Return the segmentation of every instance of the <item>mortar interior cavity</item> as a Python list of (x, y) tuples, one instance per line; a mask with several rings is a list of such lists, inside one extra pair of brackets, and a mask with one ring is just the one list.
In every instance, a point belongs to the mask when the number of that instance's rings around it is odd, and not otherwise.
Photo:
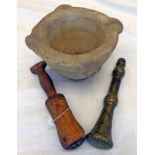
[(101, 28), (101, 24), (95, 18), (95, 17), (86, 16), (86, 17), (82, 14), (74, 14), (70, 15), (64, 15), (54, 20), (48, 25), (48, 29), (49, 43), (50, 47), (58, 51), (59, 52), (61, 52), (73, 55), (78, 54), (82, 54), (90, 52), (96, 48), (100, 46), (104, 39), (104, 26), (103, 24)]

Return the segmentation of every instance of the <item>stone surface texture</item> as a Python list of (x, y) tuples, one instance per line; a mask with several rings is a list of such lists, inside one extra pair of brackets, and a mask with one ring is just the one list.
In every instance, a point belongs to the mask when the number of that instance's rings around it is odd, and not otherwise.
[(118, 41), (118, 35), (122, 32), (123, 28), (122, 24), (119, 20), (110, 17), (104, 14), (94, 10), (78, 7), (73, 7), (69, 5), (59, 5), (53, 12), (49, 14), (40, 21), (33, 29), (31, 34), (26, 37), (26, 42), (27, 46), (31, 49), (38, 55), (52, 68), (61, 74), (71, 79), (83, 79), (88, 77), (99, 71), (102, 65), (107, 59), (109, 57), (116, 46)]

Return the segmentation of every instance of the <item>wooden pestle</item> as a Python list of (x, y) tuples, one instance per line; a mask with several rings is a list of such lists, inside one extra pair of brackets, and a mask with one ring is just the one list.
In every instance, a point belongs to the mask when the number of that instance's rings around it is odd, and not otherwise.
[(104, 149), (108, 149), (112, 148), (113, 144), (111, 135), (112, 121), (114, 109), (116, 106), (118, 102), (118, 91), (120, 86), (121, 80), (125, 73), (124, 66), (125, 68), (125, 63), (126, 63), (124, 58), (119, 58), (121, 59), (118, 59), (116, 66), (113, 72), (113, 76), (112, 81), (110, 86), (109, 91), (107, 95), (104, 100), (104, 107), (101, 113), (99, 118), (94, 127), (91, 131), (87, 136), (87, 138), (88, 142), (98, 148)]
[(46, 93), (48, 97), (47, 101), (46, 102), (46, 106), (53, 119), (56, 126), (59, 139), (62, 145), (65, 149), (73, 149), (81, 145), (85, 137), (85, 133), (83, 129), (77, 121), (70, 110), (64, 95), (62, 94), (57, 94), (57, 93), (54, 87), (52, 80), (47, 73), (46, 74), (45, 68), (47, 64), (43, 61), (40, 62), (30, 68), (31, 72), (38, 75), (40, 83), (42, 87)]

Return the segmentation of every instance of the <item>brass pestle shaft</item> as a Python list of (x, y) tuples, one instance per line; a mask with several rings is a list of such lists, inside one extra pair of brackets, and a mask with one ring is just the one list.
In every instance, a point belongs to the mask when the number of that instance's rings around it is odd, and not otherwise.
[(117, 61), (115, 69), (113, 70), (112, 79), (108, 94), (106, 96), (104, 100), (104, 107), (94, 127), (91, 131), (92, 132), (88, 133), (87, 138), (88, 142), (98, 148), (104, 149), (108, 149), (112, 148), (113, 144), (111, 133), (112, 123), (113, 116), (114, 110), (118, 102), (118, 93), (122, 77), (124, 76), (125, 72), (124, 68), (126, 62), (124, 58), (121, 58)]

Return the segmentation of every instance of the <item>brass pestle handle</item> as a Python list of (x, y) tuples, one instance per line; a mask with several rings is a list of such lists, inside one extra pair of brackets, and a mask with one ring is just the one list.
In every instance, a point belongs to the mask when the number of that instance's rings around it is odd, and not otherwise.
[(112, 121), (114, 110), (118, 102), (118, 91), (120, 86), (121, 80), (125, 73), (125, 70), (124, 70), (126, 62), (124, 58), (119, 58), (116, 64), (115, 70), (114, 68), (112, 76), (113, 75), (111, 83), (108, 94), (107, 95), (104, 100), (104, 107), (94, 127), (91, 131), (87, 136), (87, 138), (88, 142), (98, 148), (104, 149), (108, 149), (112, 148), (113, 144), (111, 135)]

